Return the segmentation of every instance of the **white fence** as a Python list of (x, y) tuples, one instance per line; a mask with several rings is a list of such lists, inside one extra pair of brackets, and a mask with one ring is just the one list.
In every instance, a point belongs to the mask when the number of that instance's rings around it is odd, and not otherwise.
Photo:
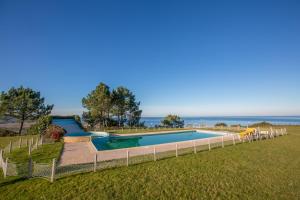
[(10, 141), (8, 145), (3, 149), (0, 149), (0, 168), (2, 169), (4, 178), (8, 176), (33, 177), (32, 176), (33, 170), (32, 170), (35, 165), (37, 166), (40, 164), (33, 163), (31, 159), (28, 160), (28, 163), (18, 163), (10, 161), (5, 155), (9, 155), (13, 150), (24, 148), (28, 148), (28, 155), (30, 156), (32, 151), (38, 148), (44, 144), (49, 144), (55, 142), (51, 139), (44, 139), (43, 137), (37, 136), (35, 137), (28, 138), (24, 138), (20, 137), (21, 138), (17, 141), (13, 141), (15, 142)]
[(58, 166), (55, 158), (51, 164), (43, 163), (36, 163), (29, 159), (27, 163), (16, 163), (10, 162), (3, 157), (3, 151), (1, 151), (0, 158), (0, 165), (3, 170), (4, 177), (9, 176), (36, 177), (45, 178), (52, 182), (57, 178), (72, 174), (95, 171), (110, 168), (122, 166), (127, 166), (140, 163), (160, 160), (171, 157), (177, 157), (181, 155), (193, 153), (195, 154), (200, 151), (209, 151), (215, 148), (223, 148), (230, 145), (235, 145), (240, 143), (258, 141), (264, 139), (271, 139), (280, 136), (286, 135), (287, 133), (286, 129), (271, 129), (267, 131), (261, 131), (257, 129), (256, 133), (250, 136), (241, 138), (238, 134), (230, 134), (216, 137), (201, 139), (173, 143), (169, 143), (151, 146), (138, 147), (138, 148), (121, 149), (109, 151), (100, 151), (95, 154), (91, 160), (87, 163), (62, 166)]
[(14, 150), (19, 149), (23, 147), (27, 147), (29, 148), (29, 152), (33, 150), (38, 148), (38, 146), (42, 145), (45, 143), (53, 143), (53, 140), (48, 138), (46, 139), (42, 137), (38, 136), (33, 136), (35, 137), (28, 138), (24, 138), (20, 137), (19, 140), (12, 142), (11, 140), (9, 143), (3, 150), (4, 153), (10, 153)]

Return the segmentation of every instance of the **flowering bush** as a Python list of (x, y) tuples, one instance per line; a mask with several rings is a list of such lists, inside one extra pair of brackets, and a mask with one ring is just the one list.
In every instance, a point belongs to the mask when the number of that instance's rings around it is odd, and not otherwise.
[(59, 141), (61, 136), (60, 137), (60, 133), (56, 131), (53, 131), (51, 135), (51, 138), (55, 140), (55, 141)]
[(59, 126), (51, 124), (46, 130), (44, 136), (44, 137), (54, 139), (52, 140), (59, 141), (61, 138), (66, 132), (64, 129)]

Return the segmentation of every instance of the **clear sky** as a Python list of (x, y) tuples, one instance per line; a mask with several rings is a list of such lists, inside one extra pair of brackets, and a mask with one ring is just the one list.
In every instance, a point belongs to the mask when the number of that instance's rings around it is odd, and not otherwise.
[(13, 86), (23, 85), (41, 91), (48, 103), (55, 104), (54, 114), (82, 113), (81, 99), (89, 93), (101, 81), (112, 87), (123, 85), (132, 90), (140, 101), (144, 116), (159, 116), (171, 113), (179, 114), (183, 116), (224, 115), (300, 115), (300, 0), (242, 1), (219, 1), (209, 0), (205, 1), (143, 0), (132, 1), (128, 0), (83, 1), (71, 0), (27, 1), (0, 0), (0, 91), (6, 90)]

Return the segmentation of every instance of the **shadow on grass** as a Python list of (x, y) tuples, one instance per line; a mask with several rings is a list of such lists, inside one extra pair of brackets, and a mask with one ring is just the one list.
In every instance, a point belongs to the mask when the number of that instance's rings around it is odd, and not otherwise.
[(18, 183), (16, 182), (20, 182), (28, 179), (25, 177), (11, 177), (9, 178), (8, 178), (0, 180), (0, 187), (8, 185)]

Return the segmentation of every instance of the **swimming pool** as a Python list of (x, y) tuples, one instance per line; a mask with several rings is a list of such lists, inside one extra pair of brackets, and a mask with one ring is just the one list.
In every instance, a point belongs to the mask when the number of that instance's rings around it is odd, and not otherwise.
[(110, 150), (126, 148), (153, 145), (185, 141), (199, 139), (215, 137), (220, 136), (220, 134), (211, 133), (195, 131), (187, 131), (183, 132), (177, 132), (157, 134), (146, 135), (124, 136), (119, 136), (97, 137), (92, 137), (92, 142), (97, 150), (99, 151), (104, 150)]
[(82, 133), (83, 135), (84, 131), (79, 125), (73, 118), (67, 118), (63, 119), (57, 118), (59, 119), (55, 118), (52, 120), (52, 124), (57, 125), (65, 129), (67, 133), (67, 134), (72, 133)]

